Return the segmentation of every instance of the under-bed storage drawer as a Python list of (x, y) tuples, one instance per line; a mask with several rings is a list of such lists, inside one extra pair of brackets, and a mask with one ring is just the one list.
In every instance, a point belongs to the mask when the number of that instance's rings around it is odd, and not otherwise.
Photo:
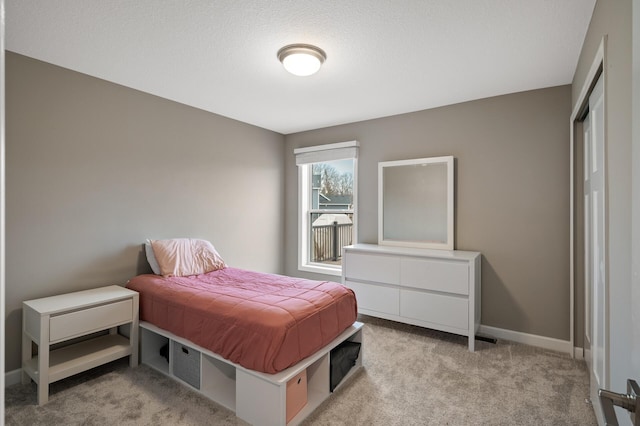
[(397, 288), (382, 285), (358, 283), (359, 282), (346, 281), (345, 285), (350, 288), (355, 292), (359, 309), (365, 309), (388, 314), (399, 315), (399, 289)]
[(286, 421), (289, 422), (307, 403), (308, 394), (307, 383), (307, 372), (306, 369), (288, 381), (286, 387)]
[(195, 388), (200, 390), (200, 352), (190, 347), (175, 341), (171, 342), (172, 347), (171, 360), (173, 367), (173, 374)]
[(130, 299), (120, 301), (50, 317), (49, 328), (50, 326), (50, 343), (53, 343), (85, 335), (129, 322), (133, 320), (133, 301)]
[(460, 329), (461, 334), (467, 334), (469, 326), (468, 321), (468, 300), (462, 297), (431, 293), (402, 289), (400, 292), (400, 315), (406, 317), (454, 328)]

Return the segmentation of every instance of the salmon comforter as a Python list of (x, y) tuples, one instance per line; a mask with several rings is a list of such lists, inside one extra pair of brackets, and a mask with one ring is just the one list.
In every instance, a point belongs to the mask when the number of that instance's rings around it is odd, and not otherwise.
[(357, 310), (356, 300), (353, 291), (337, 283), (315, 281), (225, 267), (217, 271), (189, 277), (164, 277), (156, 275), (140, 275), (130, 280), (127, 287), (140, 293), (140, 319), (184, 338), (246, 368), (267, 373), (275, 373), (291, 366), (317, 351), (335, 338), (356, 320)]

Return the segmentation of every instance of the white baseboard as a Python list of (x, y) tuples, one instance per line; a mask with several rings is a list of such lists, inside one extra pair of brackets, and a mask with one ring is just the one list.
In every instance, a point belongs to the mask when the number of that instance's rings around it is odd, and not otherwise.
[(12, 371), (5, 373), (5, 387), (7, 387), (16, 384), (21, 383), (21, 369), (17, 369)]
[(574, 356), (574, 348), (572, 348), (571, 342), (542, 336), (535, 335), (504, 329), (484, 325), (480, 325), (477, 334), (498, 338), (537, 347), (569, 354), (570, 356)]

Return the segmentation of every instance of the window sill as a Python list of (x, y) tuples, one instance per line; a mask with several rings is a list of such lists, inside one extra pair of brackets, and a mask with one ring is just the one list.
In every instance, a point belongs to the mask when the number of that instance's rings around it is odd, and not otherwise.
[(341, 266), (335, 267), (316, 264), (307, 264), (305, 265), (301, 265), (297, 268), (301, 271), (309, 272), (327, 275), (340, 276), (342, 275), (342, 270)]

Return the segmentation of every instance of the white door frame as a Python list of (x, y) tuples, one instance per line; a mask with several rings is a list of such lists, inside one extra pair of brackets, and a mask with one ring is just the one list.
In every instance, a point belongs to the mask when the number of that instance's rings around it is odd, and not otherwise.
[[(6, 166), (5, 119), (5, 94), (6, 90), (5, 83), (5, 7), (4, 0), (0, 0), (0, 324), (1, 330), (5, 330), (5, 258), (6, 248), (5, 237), (6, 226), (5, 205), (6, 201), (5, 194), (6, 194), (5, 171)], [(0, 413), (4, 413), (5, 402), (5, 340), (3, 337), (0, 341)]]
[[(576, 230), (574, 217), (575, 211), (575, 203), (574, 199), (575, 187), (575, 182), (574, 171), (576, 135), (575, 129), (576, 123), (583, 114), (588, 104), (590, 93), (598, 78), (602, 76), (606, 95), (606, 48), (607, 36), (605, 35), (601, 40), (593, 61), (582, 87), (570, 117), (570, 226), (570, 326), (570, 343), (572, 350), (572, 355), (576, 355), (574, 330), (575, 324), (575, 260), (574, 262), (575, 251), (574, 247)], [(606, 127), (607, 104), (605, 99), (605, 125)], [(608, 258), (605, 259), (607, 271), (608, 269)], [(605, 235), (605, 245), (608, 245), (607, 240)]]
[[(640, 115), (640, 0), (633, 0), (632, 9), (632, 118)], [(631, 306), (640, 306), (640, 191), (634, 190), (632, 196), (632, 302)], [(640, 187), (640, 122), (632, 120), (632, 188)], [(640, 379), (640, 313), (632, 308), (632, 319), (634, 340), (631, 367), (635, 374), (637, 379)]]
[[(604, 157), (604, 164), (607, 164), (606, 158), (607, 154), (606, 142), (607, 110), (606, 94), (607, 90), (607, 59), (606, 50), (607, 36), (605, 35), (601, 40), (590, 68), (586, 76), (575, 104), (570, 119), (570, 341), (573, 355), (580, 354), (584, 357), (584, 349), (580, 350), (575, 347), (575, 337), (574, 333), (575, 321), (575, 250), (576, 226), (574, 218), (575, 210), (575, 178), (574, 174), (576, 143), (576, 123), (583, 117), (589, 102), (589, 97), (596, 82), (601, 78), (604, 89), (605, 100), (604, 105), (604, 132), (605, 136)], [(603, 232), (603, 238), (605, 250), (605, 270), (609, 271), (609, 265), (607, 252), (609, 247), (606, 226)], [(601, 421), (599, 417), (601, 410), (595, 406), (600, 401), (592, 401), (596, 417)], [(606, 355), (609, 351), (608, 333), (603, 346)], [(604, 214), (607, 215), (606, 208), (608, 204), (606, 189), (604, 195), (605, 210)], [(603, 187), (606, 188), (607, 175), (605, 169)], [(608, 383), (602, 383), (602, 387), (608, 387)], [(607, 370), (605, 381), (610, 377)], [(581, 229), (576, 232), (583, 232)]]

